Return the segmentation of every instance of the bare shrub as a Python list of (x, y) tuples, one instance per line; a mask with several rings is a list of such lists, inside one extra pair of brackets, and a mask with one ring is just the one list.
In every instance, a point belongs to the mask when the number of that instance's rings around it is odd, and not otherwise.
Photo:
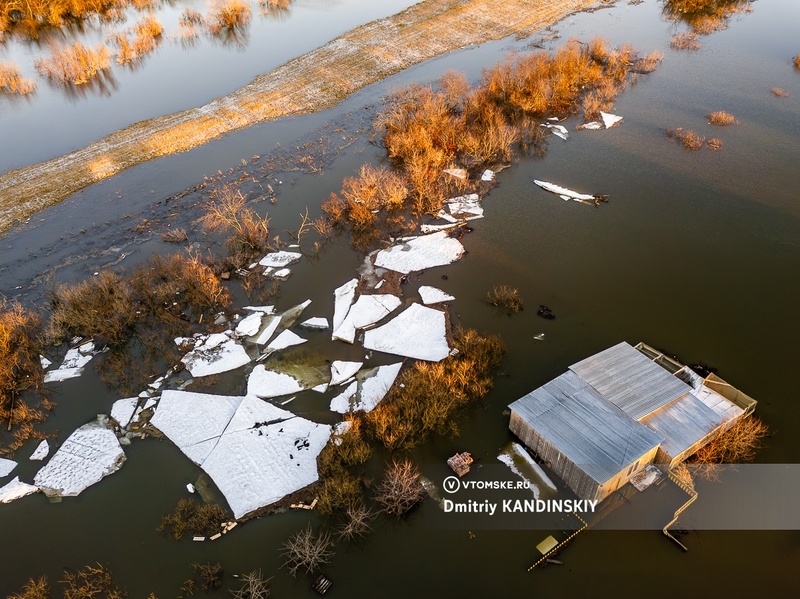
[(777, 97), (787, 97), (790, 95), (786, 91), (780, 88), (775, 87), (771, 89), (771, 92)]
[(755, 457), (757, 450), (763, 446), (762, 440), (769, 434), (769, 429), (760, 419), (752, 416), (740, 419), (736, 424), (723, 434), (713, 440), (702, 448), (687, 461), (691, 464), (731, 464), (751, 462)]
[(296, 576), (300, 570), (308, 574), (313, 574), (323, 565), (328, 563), (334, 554), (331, 548), (332, 541), (329, 533), (325, 532), (315, 536), (310, 526), (290, 536), (284, 544), (282, 554), (285, 558), (284, 565), (292, 576)]
[(698, 134), (691, 130), (686, 130), (682, 128), (675, 128), (666, 130), (667, 137), (682, 144), (684, 148), (691, 150), (699, 150), (703, 145), (706, 138)]
[(189, 499), (181, 499), (172, 513), (163, 515), (157, 531), (179, 540), (186, 533), (193, 535), (210, 536), (220, 531), (222, 523), (226, 520), (226, 515), (218, 504), (199, 504)]
[(232, 262), (238, 267), (244, 266), (251, 262), (253, 257), (270, 249), (269, 236), (269, 216), (262, 217), (246, 205), (246, 201), (240, 190), (231, 185), (227, 185), (215, 191), (210, 202), (206, 206), (202, 222), (205, 228), (212, 231), (219, 230), (228, 234), (225, 242)]
[(716, 111), (709, 114), (707, 118), (710, 124), (721, 126), (739, 124), (735, 117), (731, 114), (727, 112), (723, 111)]
[(50, 599), (50, 586), (46, 576), (42, 576), (37, 579), (30, 578), (26, 584), (23, 587), (20, 592), (8, 596), (7, 599)]
[(165, 232), (161, 234), (161, 238), (163, 242), (170, 243), (181, 243), (188, 240), (188, 236), (187, 232), (185, 228), (179, 228), (175, 229), (169, 229)]
[(124, 599), (128, 594), (115, 585), (110, 571), (107, 567), (98, 563), (94, 566), (88, 565), (77, 571), (64, 570), (62, 584), (64, 584), (64, 599)]
[(683, 33), (677, 34), (670, 40), (670, 47), (677, 50), (699, 50), (701, 46), (698, 34), (689, 32), (685, 32)]
[(242, 586), (238, 589), (231, 591), (234, 599), (266, 599), (270, 594), (270, 590), (268, 585), (270, 579), (264, 580), (260, 569), (241, 576)]
[(100, 72), (110, 67), (110, 54), (108, 48), (102, 44), (98, 44), (94, 49), (85, 46), (79, 42), (75, 42), (73, 45), (59, 48), (53, 47), (50, 58), (41, 58), (36, 60), (35, 65), (41, 75), (62, 84), (69, 84), (79, 85), (87, 83), (100, 74)]
[(248, 24), (251, 16), (249, 3), (245, 0), (213, 0), (207, 20), (209, 30), (212, 34), (217, 35), (223, 31), (236, 29)]
[(658, 50), (654, 50), (654, 51), (637, 59), (632, 70), (639, 73), (652, 73), (662, 61), (663, 63), (664, 53)]
[(346, 510), (346, 520), (337, 533), (340, 539), (351, 541), (357, 538), (361, 538), (366, 537), (368, 533), (372, 531), (370, 524), (374, 517), (374, 513), (364, 505), (363, 501), (359, 500), (350, 504)]
[(509, 314), (515, 314), (523, 309), (523, 300), (520, 295), (518, 289), (512, 287), (507, 285), (494, 286), (487, 294), (487, 302), (491, 305), (503, 309)]
[(706, 144), (709, 149), (713, 151), (717, 151), (723, 147), (723, 141), (717, 138), (713, 138), (708, 140)]
[(365, 419), (369, 425), (371, 434), (391, 450), (405, 450), (411, 448), (424, 441), (430, 433), (455, 435), (459, 429), (455, 416), (473, 402), (485, 395), (491, 387), (493, 370), (500, 364), (504, 351), (503, 343), (497, 336), (480, 335), (477, 331), (457, 329), (452, 342), (459, 352), (437, 363), (417, 362), (410, 368), (401, 373), (387, 396), (373, 411), (366, 414)]
[(31, 93), (35, 91), (36, 85), (34, 81), (30, 79), (23, 78), (19, 68), (15, 63), (3, 62), (0, 65), (0, 92), (23, 95)]
[(406, 459), (401, 461), (393, 461), (386, 471), (384, 477), (376, 490), (375, 500), (382, 506), (382, 511), (388, 515), (400, 518), (425, 499), (427, 493), (420, 480), (420, 471), (410, 460)]
[(203, 564), (195, 563), (191, 565), (200, 576), (200, 584), (203, 591), (207, 592), (218, 588), (222, 586), (224, 575), (224, 570), (221, 564), (218, 562), (214, 564), (210, 563)]
[(358, 177), (348, 177), (344, 179), (341, 195), (332, 194), (330, 199), (321, 206), (333, 224), (343, 224), (344, 220), (355, 230), (370, 229), (377, 219), (380, 211), (395, 211), (403, 208), (405, 198), (408, 196), (408, 190), (402, 176), (382, 166), (376, 167), (366, 163), (361, 168)]

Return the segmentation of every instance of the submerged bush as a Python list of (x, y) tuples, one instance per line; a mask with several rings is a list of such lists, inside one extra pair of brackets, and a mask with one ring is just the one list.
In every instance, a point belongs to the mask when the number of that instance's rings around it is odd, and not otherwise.
[(211, 6), (208, 18), (208, 27), (210, 32), (215, 35), (221, 33), (222, 31), (235, 29), (246, 25), (250, 19), (250, 4), (245, 0), (214, 0)]
[(698, 34), (689, 32), (682, 32), (684, 33), (677, 34), (670, 40), (670, 47), (677, 50), (699, 50), (701, 46), (699, 40)]
[(229, 260), (235, 267), (243, 267), (250, 263), (254, 257), (270, 249), (269, 238), (269, 216), (262, 217), (246, 205), (246, 201), (240, 190), (231, 185), (227, 185), (213, 192), (211, 201), (207, 203), (202, 221), (204, 227), (211, 231), (220, 231), (228, 235), (225, 241), (229, 254)]
[(82, 85), (87, 83), (99, 75), (101, 71), (110, 68), (110, 54), (108, 48), (102, 44), (98, 44), (94, 49), (85, 46), (78, 41), (70, 46), (52, 49), (50, 57), (37, 59), (35, 63), (37, 69), (41, 75), (62, 84)]
[(732, 114), (724, 111), (716, 111), (709, 114), (707, 118), (708, 118), (709, 123), (720, 126), (731, 125), (738, 123), (736, 119)]
[(157, 531), (178, 540), (182, 538), (185, 533), (194, 536), (209, 536), (220, 532), (222, 523), (227, 519), (225, 514), (221, 507), (216, 504), (196, 503), (190, 499), (181, 499), (172, 513), (163, 515)]
[(706, 138), (698, 134), (691, 130), (686, 130), (682, 128), (675, 128), (666, 130), (667, 137), (682, 144), (684, 148), (691, 150), (697, 150), (701, 149)]
[(487, 295), (487, 302), (491, 305), (506, 310), (508, 314), (513, 314), (517, 313), (523, 309), (523, 300), (520, 295), (518, 289), (512, 287), (507, 285), (500, 285), (494, 287)]
[(36, 85), (34, 81), (30, 79), (23, 78), (19, 68), (16, 64), (5, 62), (0, 63), (0, 92), (23, 95), (31, 93), (35, 91)]
[(406, 459), (401, 461), (393, 461), (385, 473), (384, 477), (376, 490), (375, 499), (382, 507), (382, 511), (390, 516), (400, 518), (425, 499), (427, 492), (421, 482), (419, 469), (410, 460)]

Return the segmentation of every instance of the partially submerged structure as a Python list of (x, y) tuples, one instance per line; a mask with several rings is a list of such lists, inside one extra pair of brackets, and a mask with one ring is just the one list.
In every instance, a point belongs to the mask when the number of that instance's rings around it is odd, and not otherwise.
[(703, 379), (687, 367), (642, 343), (635, 347), (623, 342), (570, 366), (568, 371), (511, 404), (510, 429), (530, 448), (581, 498), (601, 500), (628, 482), (640, 471), (652, 463), (668, 470), (683, 461), (753, 411), (756, 401), (712, 374)]

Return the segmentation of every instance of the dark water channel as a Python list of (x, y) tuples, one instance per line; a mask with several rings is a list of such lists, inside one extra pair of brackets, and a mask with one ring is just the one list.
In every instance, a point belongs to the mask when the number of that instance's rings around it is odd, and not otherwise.
[[(677, 354), (686, 363), (703, 359), (718, 368), (721, 376), (759, 401), (757, 412), (774, 433), (756, 459), (767, 464), (800, 462), (800, 409), (792, 376), (798, 360), (800, 285), (800, 77), (788, 60), (800, 51), (794, 31), (800, 19), (798, 4), (787, 0), (755, 2), (752, 13), (735, 18), (728, 29), (702, 38), (702, 49), (690, 54), (667, 47), (675, 28), (660, 19), (660, 3), (626, 4), (570, 18), (557, 27), (563, 37), (603, 35), (615, 43), (630, 42), (643, 51), (663, 49), (665, 62), (621, 96), (614, 107), (625, 122), (614, 130), (573, 132), (567, 143), (552, 137), (545, 159), (525, 158), (498, 175), (499, 184), (484, 201), (486, 215), (462, 241), (469, 252), (460, 262), (413, 276), (405, 294), (413, 298), (418, 284), (432, 284), (457, 297), (451, 309), (455, 322), (501, 335), (509, 351), (486, 403), (468, 413), (457, 439), (433, 439), (412, 456), (427, 469), (465, 448), (489, 465), (509, 439), (507, 404), (564, 371), (571, 363), (622, 340), (642, 341)], [(692, 531), (682, 539), (690, 551), (684, 554), (658, 531), (588, 531), (560, 556), (566, 565), (528, 573), (544, 531), (442, 530), (439, 506), (430, 500), (403, 522), (376, 521), (376, 531), (361, 544), (341, 546), (326, 573), (334, 580), (333, 597), (607, 596), (634, 597), (792, 595), (796, 590), (800, 545), (799, 531)], [(229, 573), (260, 569), (273, 579), (273, 597), (313, 597), (307, 579), (294, 580), (280, 569), (279, 546), (289, 534), (318, 516), (297, 511), (252, 521), (215, 543), (171, 542), (155, 531), (161, 514), (172, 509), (199, 471), (170, 443), (150, 440), (130, 445), (123, 469), (78, 496), (52, 505), (40, 494), (0, 508), (0, 594), (16, 591), (31, 576), (46, 574), (55, 582), (62, 568), (104, 561), (132, 597), (172, 597), (195, 563), (221, 561)], [(144, 217), (159, 222), (174, 210), (162, 199), (255, 155), (345, 126), (343, 135), (368, 125), (368, 115), (388, 91), (409, 82), (432, 80), (447, 69), (465, 70), (473, 78), (520, 42), (505, 41), (441, 57), (358, 93), (332, 112), (253, 127), (183, 155), (139, 166), (34, 217), (28, 228), (4, 237), (0, 265), (3, 293), (41, 302), (41, 287), (29, 286), (38, 273), (58, 266), (52, 281), (78, 280), (115, 258), (103, 250), (118, 243), (131, 263), (173, 248), (144, 233), (135, 243), (131, 225)], [(275, 174), (282, 181), (275, 206), (268, 205), (274, 231), (295, 228), (301, 210), (319, 211), (319, 204), (365, 161), (379, 159), (380, 150), (360, 134), (321, 175)], [(325, 248), (318, 260), (303, 261), (282, 288), (280, 307), (312, 298), (308, 315), (331, 317), (333, 289), (353, 276), (362, 258), (341, 238)], [(59, 441), (118, 398), (90, 373), (55, 387), (58, 407), (50, 425), (60, 428)], [(561, 200), (532, 186), (533, 178), (554, 181), (577, 190), (610, 194), (611, 201), (596, 208)], [(512, 317), (503, 316), (481, 302), (487, 291), (500, 282), (519, 288), (527, 309)], [(665, 139), (662, 128), (679, 126), (723, 139), (723, 150), (690, 152)], [(313, 420), (335, 422), (327, 407), (329, 397), (302, 397), (293, 408)], [(340, 359), (354, 359), (359, 352), (318, 334), (308, 347)], [(726, 109), (742, 122), (733, 128), (711, 129), (704, 115)], [(16, 474), (29, 481), (35, 471), (24, 448)], [(536, 316), (538, 303), (551, 307), (558, 317), (550, 322)], [(225, 382), (230, 393), (243, 392), (242, 376)], [(781, 86), (790, 96), (778, 99), (769, 91)], [(133, 214), (128, 225), (118, 215)], [(89, 256), (71, 263), (73, 254)]]

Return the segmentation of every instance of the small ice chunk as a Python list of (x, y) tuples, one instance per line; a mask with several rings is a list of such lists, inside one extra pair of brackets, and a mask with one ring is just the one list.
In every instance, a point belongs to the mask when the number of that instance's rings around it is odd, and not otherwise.
[(291, 269), (287, 268), (283, 268), (273, 272), (271, 276), (276, 279), (285, 280), (289, 278), (292, 273)]
[(125, 455), (114, 432), (108, 427), (107, 423), (93, 422), (79, 428), (69, 436), (45, 466), (35, 475), (34, 483), (49, 496), (76, 496), (84, 490), (120, 468), (125, 459)]
[(454, 296), (450, 295), (439, 289), (431, 286), (420, 286), (419, 291), (423, 303), (427, 305), (455, 300)]
[(269, 315), (269, 317), (265, 319), (265, 324), (262, 322), (262, 329), (256, 340), (256, 344), (261, 345), (267, 343), (274, 333), (279, 325), (281, 320), (280, 316), (276, 315)]
[(363, 362), (341, 361), (337, 360), (331, 363), (331, 378), (330, 385), (333, 386), (338, 385), (346, 381), (356, 374), (363, 364)]
[(195, 493), (196, 491), (195, 487), (192, 483), (188, 483), (186, 486), (187, 491), (190, 493)]
[(553, 134), (561, 138), (566, 141), (569, 134), (567, 129), (562, 125), (555, 124), (551, 123), (542, 123), (541, 126), (546, 128), (550, 130)]
[(79, 347), (68, 350), (61, 365), (58, 369), (46, 372), (44, 378), (45, 383), (62, 381), (80, 376), (83, 372), (84, 366), (93, 358), (94, 345), (91, 341)]
[(576, 127), (576, 130), (580, 130), (584, 129), (589, 130), (599, 130), (604, 128), (603, 124), (597, 121), (591, 121), (586, 123), (585, 123)]
[(49, 359), (42, 355), (39, 356), (42, 369), (45, 370), (49, 367), (52, 363)]
[(288, 374), (265, 369), (264, 365), (259, 364), (253, 370), (248, 379), (247, 394), (263, 398), (269, 398), (296, 393), (304, 389), (303, 385), (294, 377)]
[(216, 333), (208, 336), (195, 345), (194, 349), (186, 354), (181, 360), (194, 378), (225, 372), (236, 369), (250, 362), (250, 358), (243, 347), (223, 333)]
[(385, 317), (400, 306), (401, 300), (396, 296), (389, 294), (378, 294), (374, 295), (361, 295), (351, 307), (346, 317), (339, 327), (332, 332), (332, 339), (353, 343), (355, 339), (356, 330), (365, 328), (377, 322)]
[(450, 223), (444, 224), (425, 224), (421, 225), (420, 230), (425, 235), (436, 232), (454, 228), (458, 226), (458, 224), (454, 222)]
[(266, 314), (275, 314), (275, 306), (269, 305), (265, 306), (246, 306), (242, 309), (246, 311), (256, 312), (260, 312)]
[(314, 392), (322, 393), (326, 392), (330, 384), (326, 383), (322, 383), (311, 388)]
[(50, 448), (47, 440), (43, 439), (39, 444), (31, 455), (29, 459), (35, 461), (40, 461), (49, 455)]
[(375, 265), (405, 274), (411, 272), (448, 264), (456, 261), (464, 255), (464, 248), (459, 241), (448, 236), (446, 232), (442, 231), (418, 237), (409, 237), (401, 239), (391, 247), (380, 251), (376, 254)]
[(460, 168), (451, 168), (449, 169), (444, 169), (443, 172), (450, 175), (460, 179), (465, 179), (468, 174), (466, 169)]
[(430, 361), (440, 361), (449, 355), (450, 351), (446, 336), (446, 320), (443, 312), (414, 303), (399, 315), (384, 325), (366, 332), (364, 338), (364, 347), (368, 349)]
[(348, 420), (344, 420), (333, 426), (332, 432), (332, 436), (341, 436), (347, 433), (352, 427), (352, 421)]
[(266, 348), (275, 351), (287, 348), (292, 346), (301, 344), (306, 342), (307, 340), (300, 337), (291, 331), (285, 330), (274, 339)]
[(451, 222), (456, 222), (464, 220), (471, 220), (483, 217), (484, 211), (480, 203), (480, 199), (478, 194), (468, 194), (470, 195), (461, 196), (449, 199), (445, 203), (446, 211), (443, 209), (438, 212), (437, 217)]
[(9, 503), (15, 500), (39, 491), (39, 487), (19, 481), (19, 477), (16, 477), (0, 489), (0, 503)]
[(327, 319), (322, 317), (313, 317), (306, 320), (298, 325), (305, 328), (313, 330), (327, 330), (329, 327)]
[(353, 381), (344, 391), (332, 399), (330, 405), (330, 410), (341, 413), (348, 413), (351, 409), (351, 400), (356, 394), (358, 387), (358, 381)]
[(235, 330), (236, 335), (240, 337), (251, 337), (257, 334), (260, 330), (264, 313), (259, 311), (256, 311), (246, 317), (239, 322)]
[(362, 410), (365, 412), (371, 412), (386, 395), (393, 384), (402, 366), (402, 361), (395, 364), (384, 365), (364, 372), (359, 393), (359, 401), (356, 410)]
[(285, 267), (300, 260), (302, 254), (295, 252), (279, 251), (269, 253), (259, 261), (259, 264), (266, 267), (280, 268)]
[(4, 458), (0, 458), (0, 478), (4, 477), (10, 474), (17, 466), (17, 462), (9, 459)]
[(576, 192), (574, 191), (549, 182), (538, 180), (534, 180), (535, 184), (545, 190), (560, 196), (563, 199), (568, 200), (570, 199), (583, 202), (584, 201), (593, 201), (597, 198), (593, 195)]
[(493, 170), (488, 169), (483, 172), (483, 173), (481, 177), (481, 180), (485, 182), (489, 182), (495, 179), (495, 174)]
[(614, 126), (620, 122), (624, 117), (600, 111), (601, 118), (606, 129), (608, 129)]
[(339, 327), (346, 317), (355, 296), (355, 291), (358, 284), (358, 280), (354, 278), (334, 290), (334, 313), (332, 326), (334, 331)]

